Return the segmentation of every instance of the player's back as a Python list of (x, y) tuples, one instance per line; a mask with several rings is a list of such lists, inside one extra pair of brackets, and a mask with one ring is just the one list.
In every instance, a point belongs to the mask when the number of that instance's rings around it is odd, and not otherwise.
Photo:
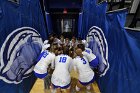
[(93, 78), (94, 74), (93, 70), (90, 68), (89, 63), (86, 57), (84, 56), (82, 57), (84, 58), (82, 58), (78, 56), (73, 60), (74, 64), (74, 68), (78, 69), (79, 75), (79, 80), (83, 82), (87, 82)]
[(53, 62), (55, 58), (55, 54), (48, 51), (49, 50), (44, 50), (46, 51), (43, 51), (40, 55), (38, 59), (38, 63), (35, 65), (34, 70), (36, 72), (42, 74), (47, 72), (48, 65), (52, 62)]
[(87, 57), (88, 61), (90, 62), (96, 58), (97, 57), (93, 54), (91, 49), (89, 48), (85, 48), (85, 51), (82, 52), (83, 55)]
[(62, 72), (69, 72), (70, 68), (70, 67), (72, 64), (72, 58), (67, 55), (61, 54), (57, 56), (56, 55), (55, 62), (55, 69), (58, 73), (59, 71)]
[(74, 64), (78, 70), (79, 74), (83, 74), (91, 71), (93, 69), (90, 68), (89, 63), (86, 57), (84, 55), (83, 58), (80, 58), (78, 55), (74, 60)]
[(72, 58), (67, 55), (62, 54), (57, 56), (56, 56), (54, 64), (55, 64), (55, 69), (52, 75), (51, 81), (54, 85), (59, 86), (65, 86), (69, 84), (71, 80), (70, 74), (70, 70), (72, 65), (71, 66), (72, 60)]
[(92, 52), (93, 51), (89, 48), (85, 48), (85, 52), (89, 53), (90, 55)]

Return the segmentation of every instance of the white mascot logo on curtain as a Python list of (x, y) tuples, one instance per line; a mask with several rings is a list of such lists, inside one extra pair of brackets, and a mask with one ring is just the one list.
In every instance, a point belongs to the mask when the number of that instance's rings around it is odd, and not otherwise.
[(107, 41), (103, 32), (102, 29), (96, 26), (92, 26), (89, 30), (89, 32), (87, 36), (87, 41), (89, 45), (89, 48), (91, 48), (93, 52), (99, 59), (99, 65), (98, 69), (100, 76), (104, 76), (105, 75), (107, 70), (109, 69), (108, 56), (108, 46)]
[(22, 82), (23, 79), (28, 77), (30, 76), (37, 58), (41, 51), (41, 46), (43, 42), (42, 41), (40, 34), (34, 29), (30, 27), (23, 27), (15, 30), (7, 36), (7, 37), (1, 48), (1, 52), (0, 57), (1, 57), (0, 74), (0, 79), (1, 79), (7, 83), (12, 83), (17, 84), (21, 82)]

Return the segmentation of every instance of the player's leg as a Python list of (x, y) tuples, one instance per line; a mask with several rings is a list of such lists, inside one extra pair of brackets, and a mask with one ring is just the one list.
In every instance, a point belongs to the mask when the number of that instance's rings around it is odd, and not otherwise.
[(87, 93), (93, 93), (91, 92), (92, 90), (92, 83), (86, 86)]
[(81, 88), (85, 87), (78, 81), (76, 85), (76, 91), (79, 92)]
[(56, 93), (56, 89), (53, 85), (52, 83), (50, 86), (50, 89), (51, 93)]
[(71, 92), (70, 89), (71, 86), (70, 86), (66, 89), (66, 93), (70, 93)]
[(62, 93), (61, 90), (61, 88), (57, 88), (56, 91), (56, 93)]
[(60, 88), (65, 92), (63, 93), (70, 93), (71, 83), (70, 83), (67, 85)]
[(85, 84), (87, 92), (87, 93), (91, 93), (92, 89), (93, 91), (92, 84), (95, 80), (95, 77), (92, 77), (94, 78), (90, 81), (86, 83)]
[(50, 77), (49, 73), (44, 79), (44, 89), (45, 93), (47, 93), (49, 91), (51, 83)]

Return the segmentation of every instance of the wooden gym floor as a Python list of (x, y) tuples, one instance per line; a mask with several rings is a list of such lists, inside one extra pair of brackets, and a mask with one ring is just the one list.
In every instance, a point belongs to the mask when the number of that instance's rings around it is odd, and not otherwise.
[[(44, 80), (43, 79), (37, 79), (37, 81), (35, 83), (30, 93), (51, 93), (50, 90), (44, 90)], [(71, 88), (72, 90), (75, 89), (75, 86), (77, 81), (77, 78), (78, 76), (77, 76), (77, 73), (74, 72), (74, 71), (71, 72), (71, 76), (72, 76), (72, 87)], [(100, 91), (96, 82), (95, 82), (92, 84), (92, 88), (94, 89), (91, 91), (91, 93), (100, 93)], [(86, 90), (84, 89), (81, 90), (79, 93), (86, 93)], [(63, 93), (65, 93), (64, 91)], [(93, 90), (94, 90), (94, 91)], [(74, 93), (74, 92), (73, 93)]]

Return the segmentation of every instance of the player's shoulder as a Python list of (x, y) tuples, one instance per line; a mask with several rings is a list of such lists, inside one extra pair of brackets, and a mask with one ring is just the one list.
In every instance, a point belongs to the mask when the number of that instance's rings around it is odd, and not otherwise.
[(54, 53), (53, 52), (49, 52), (49, 56), (47, 57), (55, 58), (56, 57)]
[(71, 59), (73, 58), (68, 55), (62, 54), (60, 56), (66, 57), (67, 58)]
[(44, 57), (44, 58), (48, 55), (48, 51), (46, 50), (45, 50), (40, 53), (40, 57)]
[(85, 55), (90, 54), (86, 52), (88, 51), (83, 51), (82, 54)]
[(72, 59), (73, 58), (68, 55), (66, 55), (66, 57), (72, 60)]
[(88, 59), (86, 55), (83, 55), (83, 58), (87, 60)]
[(54, 56), (56, 55), (52, 52), (48, 52), (52, 55)]
[(85, 50), (93, 51), (90, 49), (90, 48), (86, 47)]
[(77, 60), (81, 59), (80, 56), (76, 56), (73, 60)]
[(48, 50), (45, 50), (40, 53), (48, 53)]
[(65, 57), (67, 57), (65, 55), (61, 54), (60, 54), (56, 56), (56, 58)]

